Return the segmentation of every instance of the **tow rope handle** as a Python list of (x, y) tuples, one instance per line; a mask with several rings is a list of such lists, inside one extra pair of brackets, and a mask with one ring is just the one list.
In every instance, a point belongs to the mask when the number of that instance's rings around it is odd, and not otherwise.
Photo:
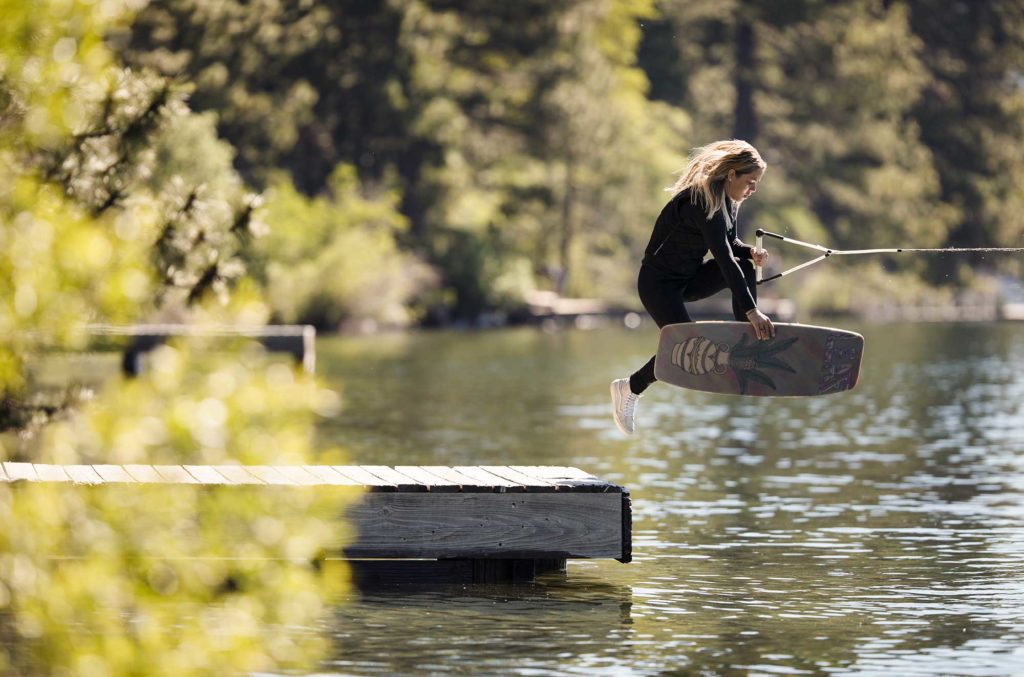
[(760, 285), (774, 280), (819, 262), (829, 257), (836, 252), (828, 248), (819, 245), (808, 243), (790, 238), (759, 228), (755, 231), (756, 239), (756, 246), (762, 249), (764, 236), (772, 237), (781, 241), (789, 242), (795, 244), (808, 248), (823, 252), (820, 256), (766, 278), (763, 277), (762, 265), (755, 265), (756, 273), (756, 284)]
[(849, 250), (837, 250), (791, 238), (759, 228), (755, 231), (757, 247), (761, 249), (764, 235), (776, 239), (820, 252), (820, 256), (764, 279), (761, 266), (756, 266), (756, 284), (762, 284), (779, 278), (802, 269), (819, 262), (834, 255), (856, 255), (906, 253), (938, 253), (945, 254), (968, 253), (995, 253), (1024, 252), (1024, 247), (985, 247), (963, 248), (952, 247), (942, 248), (892, 248)]

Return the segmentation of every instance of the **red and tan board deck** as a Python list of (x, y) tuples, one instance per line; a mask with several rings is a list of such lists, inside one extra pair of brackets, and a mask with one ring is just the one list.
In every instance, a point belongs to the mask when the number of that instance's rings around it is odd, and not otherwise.
[(658, 380), (680, 387), (714, 393), (760, 396), (814, 396), (851, 390), (858, 382), (864, 342), (862, 335), (845, 330), (801, 324), (775, 323), (776, 337), (767, 341), (759, 341), (749, 323), (707, 321), (666, 325), (661, 331), (654, 373)]

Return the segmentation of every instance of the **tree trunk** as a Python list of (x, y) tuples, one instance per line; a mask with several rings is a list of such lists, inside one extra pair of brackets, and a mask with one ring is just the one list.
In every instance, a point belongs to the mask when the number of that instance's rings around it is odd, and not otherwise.
[(574, 161), (571, 154), (566, 158), (565, 177), (561, 215), (561, 234), (559, 242), (559, 267), (555, 281), (555, 291), (561, 296), (566, 290), (570, 272), (571, 247), (574, 234), (575, 195), (576, 191), (573, 179), (574, 169)]
[(735, 76), (736, 101), (733, 134), (735, 138), (745, 140), (752, 144), (756, 142), (758, 127), (754, 99), (756, 87), (756, 38), (754, 24), (748, 19), (740, 18), (736, 29)]

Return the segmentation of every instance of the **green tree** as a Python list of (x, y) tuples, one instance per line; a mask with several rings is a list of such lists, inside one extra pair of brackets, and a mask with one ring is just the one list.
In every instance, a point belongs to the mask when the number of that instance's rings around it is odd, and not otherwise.
[[(544, 101), (552, 123), (544, 132), (550, 162), (558, 167), (564, 181), (558, 193), (560, 200), (557, 291), (561, 291), (568, 276), (568, 292), (598, 291), (604, 297), (621, 287), (633, 294), (632, 277), (655, 214), (662, 207), (661, 188), (671, 182), (670, 172), (680, 167), (690, 126), (687, 116), (666, 106), (652, 105), (647, 98), (648, 80), (636, 64), (636, 49), (641, 36), (639, 23), (656, 15), (651, 2), (620, 2), (580, 7), (564, 38), (570, 46), (555, 67), (561, 69), (557, 84)], [(617, 285), (600, 284), (610, 277)]]
[[(223, 306), (207, 291), (226, 291), (231, 262), (251, 221), (241, 185), (223, 166), (226, 149), (212, 140), (208, 123), (190, 116), (177, 85), (118, 68), (100, 39), (109, 25), (127, 19), (123, 2), (0, 2), (0, 221), (0, 391), (4, 426), (21, 434), (0, 437), (0, 458), (60, 464), (166, 464), (304, 462), (313, 455), (312, 418), (333, 413), (337, 398), (288, 367), (242, 351), (223, 358), (210, 351), (166, 347), (154, 355), (152, 369), (138, 381), (108, 380), (93, 397), (37, 430), (53, 407), (40, 404), (30, 365), (47, 349), (73, 350), (83, 345), (86, 322), (130, 322), (174, 305), (199, 319), (265, 321), (267, 309), (243, 281)], [(275, 626), (315, 625), (335, 587), (315, 563), (327, 544), (339, 543), (337, 517), (348, 497), (339, 493), (212, 490), (203, 487), (99, 486), (2, 482), (0, 492), (0, 670), (17, 674), (206, 674), (310, 667), (322, 645), (318, 638), (288, 635)], [(187, 134), (220, 153), (189, 163), (173, 146), (172, 132)]]
[(86, 321), (131, 319), (154, 293), (155, 281), (147, 263), (147, 239), (157, 227), (155, 200), (139, 200), (120, 210), (93, 210), (87, 205), (66, 199), (64, 185), (48, 180), (39, 165), (51, 165), (52, 149), (63, 146), (77, 127), (85, 127), (96, 90), (104, 91), (116, 78), (112, 63), (97, 37), (98, 12), (84, 10), (81, 4), (73, 4), (64, 20), (50, 3), (35, 6), (10, 1), (2, 6), (5, 19), (0, 35), (0, 52), (4, 57), (0, 91), (5, 110), (0, 135), (0, 295), (5, 300), (0, 307), (0, 422), (4, 428), (24, 425), (40, 410), (26, 395), (25, 357), (46, 345), (72, 345), (81, 340), (75, 331)]
[(885, 10), (876, 2), (859, 2), (828, 8), (815, 20), (781, 28), (776, 34), (779, 44), (778, 55), (765, 79), (772, 85), (763, 105), (776, 113), (763, 122), (767, 152), (776, 152), (784, 174), (806, 197), (807, 203), (838, 247), (889, 247), (912, 243), (923, 247), (939, 245), (956, 215), (954, 210), (939, 200), (939, 186), (931, 152), (924, 143), (912, 108), (928, 78), (918, 56), (921, 46), (910, 32), (906, 13), (896, 8)]
[[(92, 15), (72, 11), (70, 19), (48, 4), (28, 8), (14, 2), (0, 44), (6, 59), (0, 85), (0, 102), (5, 112), (0, 130), (0, 170), (3, 174), (0, 204), (4, 225), (4, 297), (13, 300), (2, 316), (6, 339), (0, 347), (0, 427), (18, 427), (54, 408), (24, 396), (23, 357), (39, 347), (81, 346), (85, 338), (79, 329), (87, 322), (135, 320), (159, 310), (193, 305), (211, 290), (224, 294), (228, 283), (244, 271), (237, 255), (250, 234), (251, 201), (228, 163), (205, 176), (193, 178), (153, 148), (167, 148), (191, 115), (184, 103), (185, 88), (156, 77), (117, 68), (97, 35), (104, 15), (115, 12), (116, 2)], [(202, 155), (205, 146), (191, 148)]]
[(912, 31), (923, 47), (919, 54), (929, 76), (913, 112), (920, 126), (922, 138), (932, 152), (940, 180), (942, 201), (958, 208), (958, 217), (945, 243), (958, 246), (1020, 246), (1024, 233), (1021, 208), (1024, 197), (1024, 90), (1021, 86), (1021, 64), (1024, 57), (1024, 11), (1019, 2), (1002, 0), (982, 3), (938, 3), (925, 0), (910, 0), (893, 3), (893, 9), (907, 14)]
[(551, 285), (575, 293), (616, 294), (635, 266), (640, 234), (648, 229), (666, 173), (682, 159), (678, 137), (687, 122), (681, 113), (647, 105), (645, 80), (634, 64), (638, 21), (654, 12), (648, 0), (567, 0), (496, 5), (485, 2), (402, 2), (260, 5), (186, 0), (147, 7), (133, 25), (124, 55), (131, 63), (149, 65), (165, 75), (184, 75), (198, 83), (193, 105), (218, 112), (220, 130), (240, 148), (238, 163), (246, 176), (265, 182), (275, 167), (284, 167), (302, 192), (318, 196), (338, 163), (354, 166), (361, 183), (371, 186), (396, 179), (401, 196), (399, 210), (410, 222), (402, 245), (439, 269), (441, 288), (431, 297), (436, 317), (471, 317), (488, 308), (513, 308), (532, 287)]
[(913, 241), (918, 246), (940, 245), (958, 212), (940, 199), (940, 188), (931, 153), (914, 112), (929, 78), (921, 59), (922, 44), (911, 30), (907, 9), (870, 0), (835, 3), (801, 0), (784, 3), (735, 0), (730, 2), (662, 3), (677, 42), (674, 51), (662, 24), (646, 54), (674, 57), (681, 65), (654, 64), (655, 72), (683, 77), (676, 90), (661, 86), (661, 95), (693, 112), (695, 135), (706, 140), (731, 135), (750, 136), (771, 166), (762, 196), (750, 205), (751, 216), (769, 229), (805, 238), (820, 238), (844, 247), (892, 246)]
[(273, 316), (282, 321), (309, 323), (328, 329), (349, 328), (406, 327), (416, 320), (411, 307), (411, 299), (433, 283), (431, 270), (412, 256), (397, 249), (396, 241), (407, 229), (407, 221), (396, 209), (398, 198), (396, 191), (370, 197), (362, 195), (353, 167), (341, 164), (330, 177), (327, 190), (318, 197), (308, 198), (297, 191), (286, 174), (273, 183), (265, 195), (265, 206), (259, 211), (261, 221), (271, 225), (267, 233), (255, 243), (252, 252), (252, 273), (263, 283)]
[[(401, 59), (393, 46), (397, 37), (399, 12), (387, 3), (335, 3), (328, 5), (293, 2), (265, 4), (184, 0), (172, 3), (155, 3), (142, 10), (121, 38), (123, 57), (133, 64), (196, 83), (190, 104), (216, 119), (218, 131), (239, 150), (233, 162), (250, 182), (272, 189), (272, 204), (259, 213), (270, 233), (268, 243), (290, 242), (293, 256), (312, 254), (297, 243), (335, 243), (331, 250), (297, 268), (278, 261), (268, 267), (265, 254), (274, 247), (267, 243), (248, 261), (258, 267), (279, 318), (308, 320), (326, 327), (364, 319), (402, 325), (416, 314), (411, 305), (432, 284), (423, 267), (395, 249), (394, 239), (409, 229), (394, 226), (398, 215), (379, 216), (394, 208), (391, 188), (393, 169), (407, 167), (401, 110), (394, 100)], [(404, 271), (386, 296), (365, 293), (369, 272), (376, 265), (380, 284), (384, 271)], [(353, 165), (361, 172), (362, 187), (347, 186), (336, 194), (331, 177)], [(349, 246), (372, 231), (375, 235), (363, 241), (375, 252), (361, 260)], [(348, 263), (325, 271), (330, 256), (348, 258)], [(304, 207), (292, 185), (314, 198)], [(335, 204), (338, 211), (327, 217), (327, 203)], [(367, 195), (383, 195), (377, 205)], [(369, 222), (350, 223), (363, 214)], [(286, 170), (289, 178), (282, 181), (280, 167)], [(313, 230), (299, 233), (299, 223)]]

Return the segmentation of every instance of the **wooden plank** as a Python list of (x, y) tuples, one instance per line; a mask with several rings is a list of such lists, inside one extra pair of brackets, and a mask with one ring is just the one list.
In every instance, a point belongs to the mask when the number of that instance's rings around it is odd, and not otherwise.
[(103, 481), (99, 474), (89, 465), (82, 465), (74, 464), (63, 466), (65, 470), (73, 482), (81, 484), (101, 484)]
[(218, 485), (231, 483), (227, 479), (212, 466), (192, 465), (184, 465), (183, 468), (201, 484), (211, 484)]
[(632, 561), (632, 504), (629, 492), (626, 488), (621, 486), (619, 496), (621, 496), (622, 507), (621, 511), (622, 517), (622, 556), (615, 558), (624, 564)]
[(455, 466), (454, 470), (471, 478), (478, 483), (480, 487), (486, 487), (492, 490), (522, 492), (526, 491), (526, 487), (520, 483), (512, 481), (489, 472), (478, 466)]
[(594, 480), (603, 481), (591, 474), (574, 467), (558, 466), (509, 466), (526, 474), (545, 479), (554, 480)]
[(312, 474), (319, 479), (322, 484), (345, 486), (362, 486), (362, 484), (338, 472), (329, 466), (316, 465), (310, 466), (303, 466), (306, 471)]
[(513, 470), (538, 479), (552, 483), (560, 491), (602, 491), (621, 490), (621, 488), (608, 482), (576, 468), (555, 466), (508, 466)]
[(385, 480), (365, 470), (360, 466), (330, 466), (336, 471), (358, 482), (374, 491), (393, 491), (397, 489), (396, 484)]
[(31, 463), (19, 462), (3, 462), (2, 464), (10, 481), (37, 481), (38, 477)]
[(370, 492), (348, 509), (347, 518), (358, 528), (356, 540), (343, 548), (347, 557), (380, 557), (441, 558), (458, 557), (499, 559), (621, 557), (623, 553), (621, 494), (589, 492), (583, 493), (562, 493)]
[(47, 464), (33, 464), (40, 481), (53, 482), (67, 482), (71, 479), (65, 471), (63, 466)]
[(461, 484), (442, 477), (420, 466), (396, 466), (395, 470), (426, 486), (428, 491), (457, 491), (461, 490)]
[(167, 482), (182, 484), (198, 484), (198, 481), (180, 465), (155, 465), (154, 468)]
[(295, 465), (284, 465), (280, 466), (273, 466), (275, 469), (296, 485), (308, 486), (321, 484), (319, 478), (305, 470), (303, 466)]
[(365, 471), (379, 477), (387, 482), (395, 485), (398, 491), (426, 491), (430, 488), (415, 479), (387, 466), (370, 465), (368, 466), (359, 466)]
[(296, 486), (296, 483), (289, 479), (274, 467), (265, 465), (252, 465), (250, 466), (245, 466), (247, 470), (265, 483), (271, 485), (277, 485)]
[(159, 474), (153, 466), (142, 464), (127, 464), (122, 467), (137, 481), (143, 483), (164, 483), (168, 481), (163, 476)]
[[(479, 481), (453, 468), (446, 466), (421, 466), (422, 469), (457, 485), (461, 491), (475, 491), (490, 492), (499, 491), (499, 487), (495, 486), (482, 486)], [(495, 480), (501, 479), (496, 477)]]
[(265, 484), (262, 480), (248, 471), (247, 466), (235, 465), (216, 465), (211, 467), (226, 478), (229, 484)]
[(97, 464), (92, 467), (105, 482), (118, 483), (135, 483), (136, 481), (121, 465)]
[(527, 491), (555, 491), (556, 487), (552, 482), (524, 474), (507, 466), (482, 466), (483, 469), (491, 473), (512, 481), (517, 482), (526, 488)]

